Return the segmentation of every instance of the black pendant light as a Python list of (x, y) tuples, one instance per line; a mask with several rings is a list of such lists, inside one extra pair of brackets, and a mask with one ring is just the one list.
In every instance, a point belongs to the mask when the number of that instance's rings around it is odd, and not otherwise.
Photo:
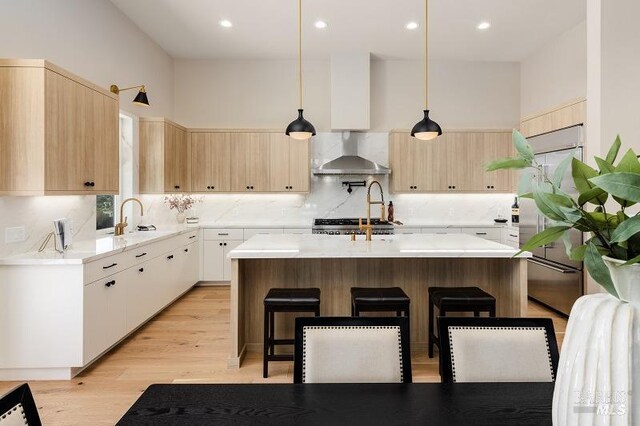
[(415, 124), (411, 131), (411, 136), (421, 140), (432, 140), (443, 134), (442, 133), (441, 127), (434, 121), (429, 118), (428, 99), (428, 0), (425, 0), (425, 80), (425, 102), (424, 117), (422, 120)]
[(306, 140), (317, 134), (313, 125), (303, 117), (303, 96), (302, 73), (302, 0), (298, 0), (298, 66), (299, 102), (298, 117), (287, 126), (285, 134), (295, 139), (302, 140)]

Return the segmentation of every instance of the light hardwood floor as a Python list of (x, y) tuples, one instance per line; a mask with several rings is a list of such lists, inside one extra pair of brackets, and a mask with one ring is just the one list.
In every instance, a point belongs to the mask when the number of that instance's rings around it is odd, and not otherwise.
[[(270, 363), (270, 379), (263, 379), (260, 353), (249, 353), (241, 369), (231, 370), (226, 369), (229, 343), (229, 287), (196, 287), (77, 377), (69, 381), (38, 381), (30, 382), (43, 423), (47, 425), (113, 425), (151, 383), (233, 383), (292, 382), (292, 362)], [(423, 351), (412, 356), (413, 382), (439, 382), (437, 358), (429, 359)], [(537, 304), (529, 303), (529, 316), (551, 316), (554, 320), (559, 342), (561, 342), (567, 322)], [(17, 382), (0, 382), (0, 395), (19, 383)]]

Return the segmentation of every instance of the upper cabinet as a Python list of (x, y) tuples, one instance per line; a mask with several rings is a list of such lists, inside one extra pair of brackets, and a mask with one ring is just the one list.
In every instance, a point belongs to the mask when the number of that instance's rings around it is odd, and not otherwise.
[(305, 140), (295, 140), (281, 133), (270, 133), (270, 191), (275, 192), (309, 192), (310, 162), (309, 141)]
[(188, 135), (191, 151), (191, 190), (194, 192), (229, 192), (231, 187), (231, 147), (230, 143), (231, 139), (230, 133), (226, 132), (194, 132), (190, 131)]
[(191, 176), (189, 172), (190, 155), (189, 150), (189, 144), (187, 140), (187, 130), (183, 127), (166, 119), (160, 118), (141, 118), (139, 125), (140, 154), (139, 159), (140, 174), (139, 183), (139, 193), (174, 193), (189, 192), (191, 185)]
[(542, 112), (533, 116), (528, 117), (521, 119), (521, 128), (520, 132), (526, 137), (534, 136), (568, 127), (585, 123), (586, 119), (586, 101), (582, 99), (558, 106), (550, 110)]
[(390, 184), (392, 192), (399, 193), (464, 192), (514, 192), (516, 184), (516, 176), (513, 171), (485, 172), (485, 165), (492, 160), (514, 155), (511, 140), (511, 133), (507, 131), (450, 131), (433, 141), (422, 141), (411, 137), (408, 132), (399, 132), (395, 131), (390, 133), (389, 142), (390, 164), (392, 172)]
[(119, 182), (118, 96), (43, 60), (0, 60), (0, 176), (0, 194), (11, 195), (118, 194)]
[(270, 190), (270, 133), (242, 133), (231, 133), (231, 192), (266, 192)]

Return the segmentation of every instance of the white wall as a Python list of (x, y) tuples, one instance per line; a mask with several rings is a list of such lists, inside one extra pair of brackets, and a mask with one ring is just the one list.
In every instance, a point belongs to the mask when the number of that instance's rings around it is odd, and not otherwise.
[(151, 108), (146, 108), (132, 105), (130, 101), (137, 93), (129, 90), (121, 95), (121, 108), (138, 115), (173, 116), (173, 59), (156, 44), (108, 0), (3, 0), (0, 16), (0, 58), (13, 58), (46, 59), (107, 89), (112, 83), (122, 87), (146, 84)]
[[(130, 101), (136, 95), (132, 90), (121, 95), (120, 108), (137, 115), (173, 116), (173, 60), (108, 0), (2, 0), (0, 18), (0, 58), (41, 58), (46, 59), (78, 75), (106, 88), (115, 83), (121, 87), (146, 83), (151, 108), (135, 107)], [(0, 197), (0, 256), (37, 249), (44, 236), (52, 230), (52, 220), (66, 216), (73, 220), (76, 241), (95, 237), (95, 196), (73, 197)], [(27, 238), (25, 242), (5, 244), (4, 232), (6, 227), (26, 226)]]
[(585, 20), (567, 31), (529, 57), (521, 62), (521, 112), (523, 118), (574, 99), (586, 97), (587, 87), (587, 25)]
[[(292, 60), (179, 60), (175, 62), (175, 120), (188, 127), (257, 128), (281, 128), (294, 119), (297, 106), (296, 62)], [(433, 62), (430, 66), (430, 105), (433, 117), (445, 128), (512, 128), (519, 122), (519, 63), (463, 62)], [(371, 70), (371, 131), (387, 131), (394, 128), (408, 128), (420, 120), (423, 107), (423, 61), (391, 61), (373, 60)], [(330, 131), (330, 62), (317, 60), (304, 62), (305, 103), (305, 117), (313, 123), (318, 131)]]

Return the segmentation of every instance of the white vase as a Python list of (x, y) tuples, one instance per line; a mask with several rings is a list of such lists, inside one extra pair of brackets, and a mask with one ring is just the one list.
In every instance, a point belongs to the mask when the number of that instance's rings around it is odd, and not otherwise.
[(605, 259), (617, 291), (626, 301), (620, 300), (608, 294), (594, 294), (579, 298), (572, 308), (561, 351), (553, 399), (553, 424), (558, 426), (573, 425), (640, 425), (640, 293), (637, 289), (640, 284), (640, 265), (620, 267), (620, 262)]
[(184, 212), (180, 212), (176, 214), (176, 219), (179, 224), (183, 224), (185, 221), (186, 217), (186, 213)]

